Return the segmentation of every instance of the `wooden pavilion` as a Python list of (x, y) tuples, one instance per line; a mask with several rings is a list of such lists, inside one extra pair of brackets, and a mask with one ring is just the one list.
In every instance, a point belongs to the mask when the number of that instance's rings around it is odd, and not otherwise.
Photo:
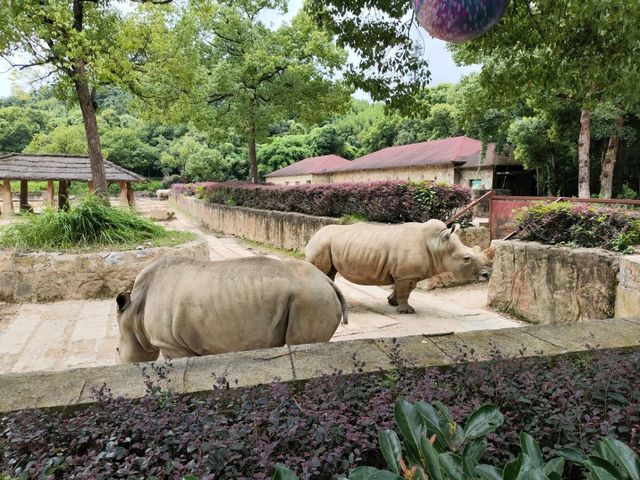
[[(44, 203), (53, 206), (55, 202), (54, 181), (58, 181), (58, 208), (65, 208), (68, 204), (68, 187), (70, 181), (83, 181), (89, 183), (89, 189), (92, 190), (92, 177), (89, 157), (80, 155), (46, 154), (32, 154), (13, 153), (0, 156), (0, 179), (2, 183), (3, 200), (2, 211), (6, 214), (14, 213), (10, 180), (20, 180), (20, 210), (31, 210), (28, 201), (28, 181), (48, 181), (47, 194)], [(118, 183), (120, 187), (120, 205), (134, 206), (135, 201), (131, 186), (131, 182), (145, 182), (146, 178), (106, 160), (104, 166), (107, 183)]]

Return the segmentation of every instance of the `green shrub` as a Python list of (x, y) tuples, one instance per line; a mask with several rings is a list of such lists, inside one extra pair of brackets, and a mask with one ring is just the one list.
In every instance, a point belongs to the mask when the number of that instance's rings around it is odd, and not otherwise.
[(546, 244), (558, 244), (575, 247), (598, 247), (621, 252), (629, 253), (633, 251), (632, 246), (640, 243), (640, 213), (636, 210), (626, 210), (607, 207), (597, 207), (567, 202), (561, 202), (553, 204), (538, 204), (526, 209), (517, 217), (517, 222), (520, 228), (519, 238), (526, 240), (538, 241)]
[(5, 227), (0, 232), (0, 246), (22, 250), (65, 250), (84, 249), (105, 246), (131, 246), (145, 241), (167, 239), (169, 232), (149, 220), (141, 217), (135, 210), (109, 207), (94, 196), (89, 195), (76, 207), (60, 211), (48, 209), (41, 214), (27, 214), (23, 220)]

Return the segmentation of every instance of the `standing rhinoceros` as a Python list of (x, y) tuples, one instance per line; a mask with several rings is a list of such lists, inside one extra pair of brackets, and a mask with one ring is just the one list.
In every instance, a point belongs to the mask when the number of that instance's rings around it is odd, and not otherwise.
[(310, 264), (299, 260), (284, 261), (259, 256), (214, 262), (177, 257), (162, 258), (144, 268), (137, 277), (131, 293), (121, 292), (117, 297), (117, 317), (120, 333), (118, 353), (121, 363), (157, 360), (160, 353), (167, 359), (274, 347), (278, 346), (328, 341), (336, 330), (341, 318), (347, 323), (346, 301), (334, 283)]
[(443, 221), (433, 219), (423, 223), (408, 223), (396, 225), (377, 225), (362, 223), (347, 225), (331, 225), (321, 228), (310, 240), (305, 250), (305, 258), (333, 280), (337, 272), (351, 282), (363, 285), (393, 285), (394, 289), (387, 301), (401, 313), (414, 313), (414, 309), (408, 303), (409, 295), (419, 281), (444, 272), (452, 272), (458, 280), (487, 280), (492, 272), (485, 256), (477, 251), (464, 245), (455, 233), (455, 226), (449, 229)]

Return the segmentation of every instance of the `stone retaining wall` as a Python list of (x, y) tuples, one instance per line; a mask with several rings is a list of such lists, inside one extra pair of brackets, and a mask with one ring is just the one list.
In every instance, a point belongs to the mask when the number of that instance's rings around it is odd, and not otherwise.
[(188, 243), (172, 247), (143, 248), (139, 250), (74, 254), (44, 253), (18, 253), (10, 251), (0, 251), (0, 301), (12, 303), (36, 302), (41, 303), (65, 300), (76, 300), (115, 297), (119, 292), (130, 290), (137, 275), (143, 268), (157, 258), (172, 255), (186, 256), (198, 259), (209, 259), (209, 250), (206, 241), (199, 239)]
[(640, 255), (632, 255), (630, 256), (623, 256), (620, 260), (620, 269), (618, 277), (619, 282), (617, 286), (615, 312), (616, 316), (620, 315), (629, 316), (640, 316)]
[(321, 228), (327, 225), (340, 223), (334, 218), (310, 216), (304, 214), (219, 205), (204, 202), (193, 197), (189, 197), (172, 193), (170, 197), (177, 207), (199, 220), (209, 229), (269, 244), (279, 248), (298, 250), (303, 250), (311, 236)]
[[(212, 391), (212, 374), (222, 375), (231, 380), (230, 388), (269, 383), (276, 377), (285, 382), (305, 380), (317, 376), (330, 374), (337, 370), (351, 372), (354, 367), (353, 353), (358, 351), (358, 360), (364, 362), (361, 372), (377, 372), (397, 369), (390, 339), (344, 341), (188, 358), (174, 360), (168, 375), (171, 388), (178, 393), (192, 393)], [(434, 336), (415, 336), (399, 338), (397, 342), (402, 356), (415, 366), (423, 367), (454, 364), (462, 348), (473, 348), (473, 360), (486, 360), (491, 358), (491, 352), (497, 347), (505, 356), (518, 355), (526, 344), (525, 356), (537, 355), (541, 351), (546, 355), (585, 351), (596, 339), (601, 348), (615, 348), (638, 347), (640, 340), (640, 319), (611, 319), (577, 325), (531, 326), (510, 329), (467, 332)], [(0, 375), (0, 413), (28, 408), (65, 407), (94, 403), (93, 389), (106, 384), (115, 396), (122, 395), (134, 398), (143, 396), (146, 390), (145, 381), (141, 374), (139, 364), (84, 368), (61, 371), (17, 373)], [(146, 369), (154, 376), (152, 369)]]
[[(312, 235), (324, 226), (339, 223), (336, 218), (313, 216), (296, 213), (227, 206), (207, 203), (192, 197), (171, 193), (171, 201), (180, 209), (201, 221), (208, 229), (269, 244), (279, 248), (303, 251)], [(466, 245), (473, 246), (477, 245), (484, 249), (489, 247), (490, 241), (489, 229), (482, 227), (470, 227), (458, 231), (460, 238)]]
[(492, 276), (489, 283), (488, 298), (490, 306), (509, 312), (537, 324), (554, 324), (610, 318), (614, 316), (640, 316), (640, 256), (625, 256), (600, 249), (574, 248), (545, 245), (534, 242), (510, 241), (494, 241), (495, 253)]

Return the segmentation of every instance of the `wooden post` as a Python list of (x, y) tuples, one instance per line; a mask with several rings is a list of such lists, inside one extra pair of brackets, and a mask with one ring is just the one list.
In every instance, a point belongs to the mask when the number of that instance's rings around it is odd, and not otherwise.
[(128, 181), (126, 185), (127, 187), (127, 198), (128, 204), (131, 208), (135, 208), (135, 196), (134, 191), (131, 187), (131, 185)]
[(127, 182), (121, 181), (118, 182), (120, 191), (119, 202), (120, 207), (124, 207), (128, 205), (128, 197), (127, 186)]
[(14, 210), (11, 193), (10, 179), (3, 179), (3, 211), (5, 215), (10, 215), (14, 214)]
[(88, 183), (88, 188), (89, 192), (93, 192), (94, 190), (94, 184), (92, 180), (89, 180)]
[(20, 180), (20, 205), (19, 207), (21, 212), (28, 212), (33, 211), (33, 208), (29, 205), (28, 200), (28, 180)]
[(53, 207), (54, 203), (55, 189), (53, 180), (49, 180), (47, 186), (47, 193), (45, 201), (45, 205), (49, 207)]
[(58, 206), (60, 210), (69, 210), (68, 187), (68, 181), (60, 179), (59, 181), (58, 198)]

